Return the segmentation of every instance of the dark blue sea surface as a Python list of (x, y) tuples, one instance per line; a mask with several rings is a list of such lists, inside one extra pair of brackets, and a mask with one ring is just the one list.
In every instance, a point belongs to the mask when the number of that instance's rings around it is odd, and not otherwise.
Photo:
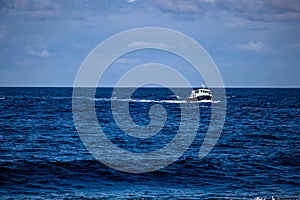
[[(134, 174), (118, 171), (108, 167), (97, 160), (89, 152), (81, 140), (74, 123), (72, 109), (72, 88), (0, 88), (0, 153), (0, 199), (147, 199), (269, 199), (273, 198), (288, 199), (300, 199), (300, 89), (226, 89), (227, 101), (226, 118), (222, 133), (217, 143), (210, 153), (205, 158), (200, 159), (198, 154), (210, 122), (211, 112), (211, 106), (219, 107), (223, 103), (214, 98), (212, 103), (192, 103), (200, 109), (200, 120), (197, 134), (189, 149), (177, 160), (168, 166), (157, 171), (139, 174)], [(181, 115), (180, 103), (185, 101), (186, 96), (176, 96), (167, 88), (141, 88), (135, 91), (130, 99), (123, 99), (113, 98), (113, 88), (98, 88), (94, 99), (88, 99), (95, 102), (95, 109), (99, 124), (108, 138), (117, 146), (132, 152), (145, 153), (161, 149), (173, 139), (180, 125)], [(111, 101), (128, 101), (130, 109), (130, 116), (137, 125), (144, 126), (150, 124), (149, 109), (156, 104), (160, 104), (165, 108), (167, 115), (165, 125), (158, 134), (148, 139), (139, 139), (129, 136), (122, 131), (114, 120), (111, 110)]]

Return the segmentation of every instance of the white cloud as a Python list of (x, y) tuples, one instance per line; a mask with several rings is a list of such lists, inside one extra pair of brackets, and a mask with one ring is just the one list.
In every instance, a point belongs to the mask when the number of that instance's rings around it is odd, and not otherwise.
[(297, 48), (300, 48), (300, 43), (296, 43), (294, 46)]
[(50, 52), (46, 49), (41, 50), (43, 51), (29, 51), (29, 55), (34, 56), (45, 58), (50, 57), (51, 56)]
[(216, 0), (201, 0), (206, 3), (211, 3), (212, 4), (216, 2)]
[(133, 3), (137, 0), (130, 0), (126, 1), (129, 3)]
[(241, 44), (237, 44), (236, 47), (237, 48), (242, 50), (251, 51), (261, 52), (266, 50), (266, 47), (264, 43), (262, 42), (249, 41), (248, 43)]
[(172, 0), (157, 0), (157, 4), (160, 9), (165, 12), (178, 13), (185, 13), (189, 14), (198, 12), (199, 10), (199, 8), (196, 1), (190, 1)]
[(43, 51), (37, 54), (38, 56), (43, 57), (49, 57), (51, 55), (48, 50), (44, 49)]
[(0, 26), (0, 41), (4, 40), (6, 38), (7, 32), (8, 32), (6, 27), (2, 26), (1, 28)]
[(135, 41), (127, 45), (130, 47), (137, 48), (170, 48), (171, 46), (163, 42), (151, 42), (139, 41)]

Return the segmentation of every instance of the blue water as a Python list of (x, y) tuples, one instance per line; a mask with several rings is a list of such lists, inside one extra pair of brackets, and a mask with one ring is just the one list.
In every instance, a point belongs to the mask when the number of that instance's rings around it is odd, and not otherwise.
[[(190, 148), (176, 161), (170, 165), (157, 171), (141, 174), (132, 174), (118, 171), (108, 167), (97, 160), (88, 152), (80, 138), (74, 124), (72, 112), (72, 88), (0, 88), (0, 142), (0, 199), (29, 199), (33, 198), (42, 199), (264, 199), (279, 198), (300, 199), (300, 89), (226, 89), (227, 101), (226, 121), (221, 136), (212, 151), (203, 159), (198, 158), (198, 153), (209, 124), (212, 105), (218, 106), (223, 103), (216, 100), (211, 103), (194, 103), (200, 110), (201, 117), (197, 134)], [(157, 104), (163, 105), (168, 114), (163, 128), (160, 133), (149, 139), (143, 140), (128, 136), (122, 132), (114, 121), (109, 104), (117, 99), (112, 99), (112, 88), (102, 88), (97, 90), (96, 97), (90, 101), (95, 101), (96, 111), (99, 123), (108, 138), (119, 147), (136, 153), (153, 151), (161, 148), (172, 140), (180, 124), (180, 102), (184, 101), (184, 96), (175, 97), (170, 90), (163, 88), (145, 88), (137, 90), (130, 99), (123, 99), (130, 103), (130, 114), (134, 122), (143, 127), (151, 122), (148, 112), (152, 105)]]

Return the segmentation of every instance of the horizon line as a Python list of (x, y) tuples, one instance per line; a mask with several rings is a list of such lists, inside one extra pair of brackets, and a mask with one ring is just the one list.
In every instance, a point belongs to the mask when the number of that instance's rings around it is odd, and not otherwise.
[[(56, 85), (15, 85), (0, 85), (0, 88), (72, 88), (75, 86), (65, 85), (60, 85), (62, 86)], [(213, 87), (208, 87), (211, 88), (252, 88), (262, 88), (260, 89), (267, 88), (276, 88), (280, 89), (289, 88), (296, 88), (294, 89), (300, 88), (300, 86), (223, 86), (225, 87), (219, 86), (215, 86)], [(161, 86), (146, 86), (144, 87), (137, 87), (140, 88), (164, 88)], [(97, 88), (113, 88), (116, 86), (97, 86)], [(120, 88), (132, 88), (135, 86), (120, 86), (122, 87), (117, 87)], [(80, 86), (80, 88), (95, 88), (92, 86)], [(173, 88), (186, 88), (188, 87), (177, 86), (171, 87)], [(202, 86), (192, 86), (192, 88), (202, 88)]]

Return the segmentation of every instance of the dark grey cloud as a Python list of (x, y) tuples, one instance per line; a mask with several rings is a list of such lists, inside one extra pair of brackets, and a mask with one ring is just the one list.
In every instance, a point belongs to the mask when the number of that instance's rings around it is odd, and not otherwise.
[(78, 18), (83, 17), (87, 14), (84, 12), (89, 12), (97, 14), (122, 13), (126, 14), (139, 9), (145, 12), (150, 12), (157, 8), (161, 13), (172, 14), (170, 15), (184, 19), (196, 18), (204, 16), (208, 14), (221, 18), (224, 16), (219, 13), (228, 12), (245, 19), (255, 21), (300, 21), (300, 0), (284, 0), (280, 1), (276, 0), (261, 0), (257, 1), (251, 0), (164, 0), (146, 1), (148, 0), (124, 1), (87, 0), (73, 1), (41, 0), (2, 0), (0, 3), (0, 14), (22, 15), (22, 14), (30, 18), (47, 20), (48, 19), (55, 19)]
[(174, 16), (178, 15), (191, 16), (195, 17), (213, 13), (214, 17), (224, 17), (220, 13), (224, 12), (228, 12), (245, 19), (253, 21), (298, 21), (300, 20), (300, 0), (285, 0), (281, 1), (275, 0), (262, 0), (258, 1), (248, 0), (197, 0), (199, 1), (191, 0), (187, 0), (183, 1), (177, 0), (157, 0), (155, 5), (158, 7), (161, 12), (166, 13), (170, 13), (174, 15)]
[[(59, 81), (55, 75), (62, 69), (75, 76), (77, 68), (84, 58), (95, 45), (116, 33), (133, 28), (149, 26), (158, 26), (178, 30), (192, 37), (204, 46), (212, 55), (228, 75), (227, 68), (223, 67), (222, 63), (228, 63), (224, 66), (234, 67), (239, 66), (240, 72), (229, 71), (239, 76), (251, 71), (254, 78), (257, 72), (251, 67), (256, 66), (261, 70), (258, 74), (269, 74), (275, 65), (281, 70), (271, 79), (275, 81), (279, 77), (285, 77), (288, 85), (291, 80), (299, 85), (299, 77), (290, 78), (299, 64), (300, 34), (299, 22), (300, 0), (266, 0), (262, 1), (250, 0), (132, 0), (76, 0), (72, 1), (52, 0), (0, 0), (0, 78), (3, 84), (22, 84), (29, 80), (32, 84), (36, 78), (36, 85), (45, 78), (44, 84), (52, 84), (51, 79), (56, 80), (62, 84), (72, 84), (72, 76), (65, 76)], [(128, 58), (117, 61), (122, 64), (127, 63), (134, 64), (140, 60)], [(268, 79), (256, 83), (256, 79), (248, 76), (244, 79), (256, 84), (268, 84)], [(23, 78), (23, 73), (27, 69), (28, 79)], [(240, 83), (232, 80), (231, 85)], [(229, 75), (226, 80), (231, 80)], [(140, 41), (139, 45), (144, 45)], [(258, 63), (257, 59), (261, 59)]]
[(217, 7), (221, 8), (238, 16), (249, 20), (256, 21), (276, 22), (281, 21), (300, 21), (300, 1), (296, 0), (286, 0), (282, 1), (274, 0), (262, 0), (258, 1), (246, 0), (219, 0), (215, 2)]

